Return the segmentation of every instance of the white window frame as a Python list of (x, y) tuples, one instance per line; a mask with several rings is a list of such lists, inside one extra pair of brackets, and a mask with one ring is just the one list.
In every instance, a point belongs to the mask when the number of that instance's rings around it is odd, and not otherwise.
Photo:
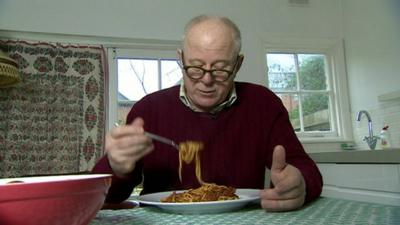
[[(275, 37), (270, 36), (269, 38), (264, 40), (263, 43), (264, 48), (262, 52), (264, 61), (264, 67), (267, 75), (267, 69), (266, 54), (279, 52), (286, 53), (297, 53), (324, 54), (326, 57), (326, 72), (331, 85), (328, 87), (332, 90), (331, 100), (332, 102), (330, 112), (332, 118), (331, 125), (333, 132), (321, 132), (297, 133), (298, 136), (301, 142), (305, 143), (326, 142), (331, 142), (352, 141), (353, 139), (352, 128), (347, 80), (345, 66), (344, 47), (343, 40), (339, 39), (321, 38)], [(268, 87), (268, 79), (266, 79), (267, 85)]]
[(178, 59), (177, 51), (180, 47), (180, 42), (176, 41), (163, 41), (149, 42), (147, 43), (133, 44), (129, 45), (119, 46), (111, 46), (107, 47), (108, 68), (109, 72), (108, 93), (107, 121), (106, 130), (110, 130), (114, 125), (117, 121), (118, 99), (118, 71), (117, 58), (137, 58), (166, 59)]

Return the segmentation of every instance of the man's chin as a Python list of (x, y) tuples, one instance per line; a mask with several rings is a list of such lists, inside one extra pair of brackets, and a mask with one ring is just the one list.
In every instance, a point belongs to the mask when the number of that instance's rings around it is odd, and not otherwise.
[(202, 100), (197, 102), (196, 106), (203, 111), (211, 111), (216, 105), (216, 101), (212, 100), (206, 100), (202, 99)]

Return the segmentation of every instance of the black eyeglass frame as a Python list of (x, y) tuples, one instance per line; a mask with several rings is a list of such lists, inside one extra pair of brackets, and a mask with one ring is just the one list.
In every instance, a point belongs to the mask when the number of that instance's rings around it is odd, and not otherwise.
[[(199, 80), (203, 78), (206, 73), (210, 73), (210, 74), (216, 81), (223, 82), (228, 80), (232, 75), (235, 71), (239, 61), (239, 55), (237, 55), (235, 64), (234, 65), (232, 70), (216, 69), (214, 69), (208, 70), (198, 66), (189, 66), (185, 65), (184, 60), (184, 56), (183, 52), (181, 52), (182, 60), (182, 69), (186, 70), (185, 71), (185, 74), (190, 78), (194, 80)], [(202, 75), (200, 77), (196, 78), (193, 77), (186, 71), (191, 68), (199, 69), (202, 71)], [(226, 72), (228, 75), (225, 79), (221, 80), (217, 80), (218, 76), (215, 76), (213, 73), (216, 72)]]

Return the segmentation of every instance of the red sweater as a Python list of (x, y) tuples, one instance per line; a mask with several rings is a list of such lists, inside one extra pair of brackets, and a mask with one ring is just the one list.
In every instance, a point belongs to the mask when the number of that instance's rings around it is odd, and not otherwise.
[[(226, 108), (214, 115), (208, 113), (194, 112), (182, 103), (179, 98), (179, 86), (177, 86), (148, 95), (134, 105), (127, 118), (127, 123), (131, 123), (136, 117), (142, 117), (145, 122), (145, 130), (170, 138), (178, 143), (189, 140), (200, 141), (204, 143), (204, 148), (201, 152), (201, 169), (203, 181), (222, 185), (227, 185), (239, 188), (264, 188), (265, 168), (270, 168), (273, 150), (276, 145), (283, 145), (286, 150), (286, 161), (300, 170), (306, 182), (306, 203), (320, 196), (322, 185), (322, 178), (318, 169), (313, 161), (305, 152), (301, 144), (297, 138), (290, 123), (287, 112), (280, 100), (275, 94), (266, 88), (255, 84), (236, 82), (237, 101), (231, 106)], [(142, 194), (162, 191), (194, 188), (199, 186), (195, 174), (194, 163), (184, 166), (182, 170), (182, 183), (179, 179), (178, 174), (179, 161), (178, 152), (170, 146), (154, 141), (155, 150), (141, 160), (128, 178), (121, 179), (114, 176), (112, 185), (107, 196), (107, 202), (120, 202), (129, 197), (134, 186), (141, 183), (143, 173), (143, 190)], [(96, 173), (113, 173), (105, 156), (97, 164), (92, 171)]]

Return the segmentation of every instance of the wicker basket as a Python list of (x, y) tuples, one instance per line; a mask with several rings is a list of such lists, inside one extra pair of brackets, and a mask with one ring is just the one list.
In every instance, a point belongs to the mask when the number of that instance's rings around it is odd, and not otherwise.
[(21, 81), (19, 74), (18, 68), (18, 64), (4, 53), (0, 50), (0, 87), (6, 87), (11, 86)]

